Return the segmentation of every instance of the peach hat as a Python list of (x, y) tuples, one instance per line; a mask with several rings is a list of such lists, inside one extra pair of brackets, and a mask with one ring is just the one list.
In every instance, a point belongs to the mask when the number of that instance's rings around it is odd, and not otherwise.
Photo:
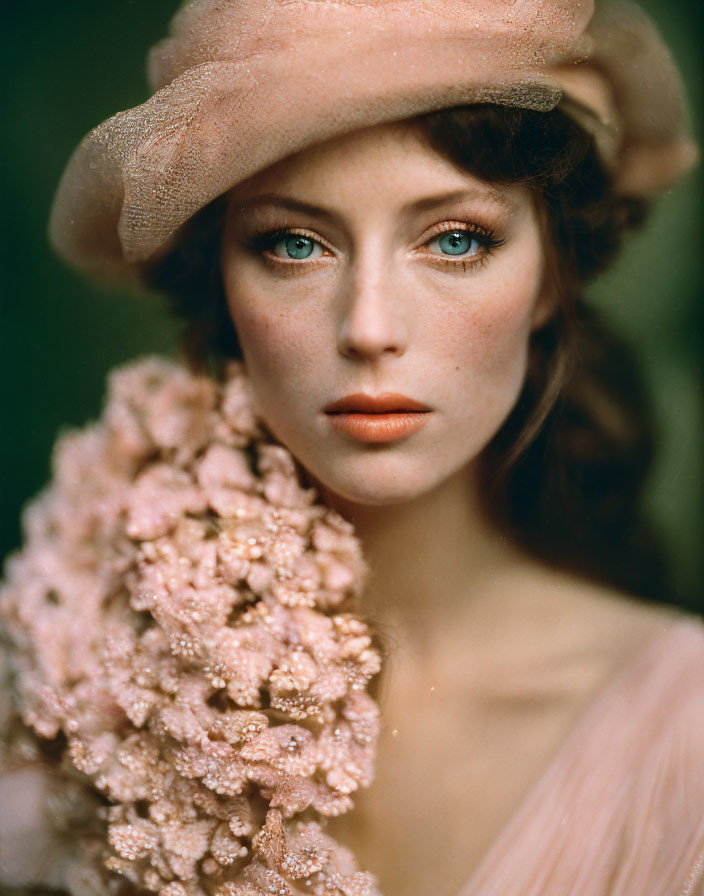
[(472, 103), (491, 103), (544, 111), (560, 106), (594, 136), (602, 159), (622, 194), (650, 197), (665, 189), (694, 163), (698, 152), (688, 132), (681, 79), (668, 51), (648, 17), (634, 3), (603, 0), (595, 14), (593, 0), (189, 0), (173, 19), (169, 36), (151, 50), (149, 58), (150, 99), (138, 107), (117, 114), (90, 132), (72, 155), (59, 185), (50, 217), (50, 239), (60, 255), (78, 268), (101, 279), (138, 275), (140, 266), (163, 253), (182, 224), (209, 202), (263, 168), (322, 140), (378, 123), (404, 119), (436, 109)]

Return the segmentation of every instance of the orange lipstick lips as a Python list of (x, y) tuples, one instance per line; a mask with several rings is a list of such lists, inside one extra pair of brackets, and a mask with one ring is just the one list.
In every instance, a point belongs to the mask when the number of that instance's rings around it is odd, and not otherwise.
[(327, 406), (324, 410), (337, 430), (359, 441), (367, 443), (381, 443), (395, 441), (406, 437), (418, 431), (427, 423), (430, 408), (401, 394), (387, 393), (374, 397), (359, 393), (345, 397)]

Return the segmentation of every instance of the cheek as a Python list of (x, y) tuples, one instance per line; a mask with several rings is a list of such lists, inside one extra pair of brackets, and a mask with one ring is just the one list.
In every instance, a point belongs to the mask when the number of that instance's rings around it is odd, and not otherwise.
[(461, 369), (471, 369), (474, 373), (512, 381), (521, 376), (525, 368), (527, 349), (532, 328), (533, 312), (538, 290), (538, 278), (530, 277), (519, 281), (513, 276), (482, 290), (476, 301), (470, 303), (469, 310), (458, 318), (450, 336), (452, 346), (447, 349)]
[(271, 308), (263, 309), (254, 296), (250, 297), (246, 303), (230, 302), (231, 313), (240, 344), (248, 367), (260, 369), (275, 368), (281, 364), (284, 358), (283, 351), (284, 338), (283, 340), (280, 313)]
[(279, 376), (283, 373), (290, 374), (301, 361), (300, 351), (305, 347), (305, 341), (299, 337), (296, 314), (284, 309), (268, 295), (242, 277), (226, 276), (225, 282), (229, 309), (250, 375)]
[(282, 441), (287, 442), (286, 421), (299, 414), (315, 390), (316, 380), (324, 379), (321, 369), (326, 356), (324, 342), (326, 338), (321, 332), (323, 324), (302, 307), (298, 308), (290, 302), (283, 309), (280, 302), (272, 299), (271, 293), (242, 282), (227, 282), (228, 303), (259, 412), (272, 430)]

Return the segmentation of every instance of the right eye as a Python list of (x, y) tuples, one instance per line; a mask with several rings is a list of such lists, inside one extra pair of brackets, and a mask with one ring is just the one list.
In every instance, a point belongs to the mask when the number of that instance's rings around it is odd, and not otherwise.
[(310, 236), (290, 230), (279, 230), (260, 236), (257, 241), (257, 248), (261, 251), (266, 250), (276, 257), (292, 261), (299, 261), (314, 260), (322, 256), (324, 252), (322, 245)]

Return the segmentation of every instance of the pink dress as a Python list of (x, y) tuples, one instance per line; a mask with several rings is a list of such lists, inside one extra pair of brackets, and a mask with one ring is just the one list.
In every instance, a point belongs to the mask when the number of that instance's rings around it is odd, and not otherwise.
[(458, 896), (704, 896), (704, 622), (686, 617), (678, 619), (636, 654), (590, 705), (551, 763)]

